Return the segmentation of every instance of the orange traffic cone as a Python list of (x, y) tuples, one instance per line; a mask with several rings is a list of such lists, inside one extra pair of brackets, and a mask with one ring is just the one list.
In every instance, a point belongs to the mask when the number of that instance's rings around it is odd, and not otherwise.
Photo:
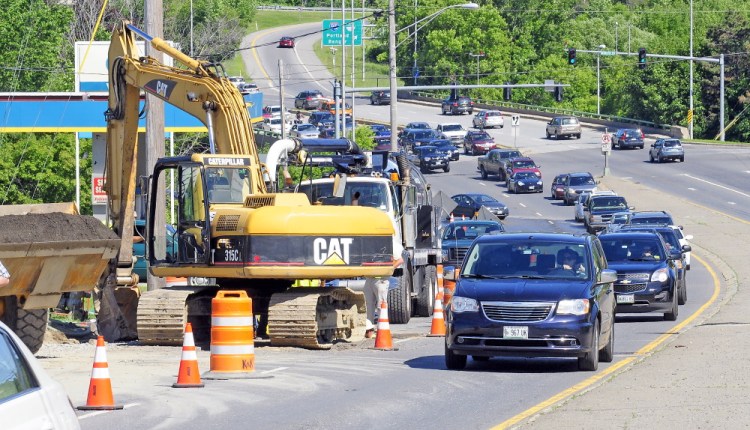
[(378, 318), (377, 331), (374, 348), (381, 350), (393, 350), (393, 346), (388, 317), (388, 312), (387, 301), (381, 301), (380, 312)]
[(86, 405), (77, 407), (80, 410), (110, 410), (123, 409), (123, 405), (115, 405), (114, 403), (111, 384), (107, 362), (105, 345), (103, 336), (98, 336), (96, 348), (87, 401)]
[(435, 301), (433, 312), (433, 316), (431, 328), (430, 337), (445, 336), (446, 332), (446, 328), (443, 313), (443, 308), (442, 304), (443, 300), (443, 292), (439, 291), (436, 296)]
[(186, 323), (182, 353), (177, 382), (171, 386), (174, 388), (196, 388), (205, 387), (201, 380), (198, 365), (196, 350), (191, 323)]

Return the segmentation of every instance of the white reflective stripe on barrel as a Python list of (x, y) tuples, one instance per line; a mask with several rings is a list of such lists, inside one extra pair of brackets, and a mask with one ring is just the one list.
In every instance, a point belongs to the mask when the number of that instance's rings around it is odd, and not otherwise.
[(248, 317), (220, 317), (212, 316), (212, 326), (235, 327), (254, 327), (254, 320), (252, 316)]
[(241, 355), (254, 354), (254, 345), (220, 345), (210, 344), (211, 354), (216, 355)]

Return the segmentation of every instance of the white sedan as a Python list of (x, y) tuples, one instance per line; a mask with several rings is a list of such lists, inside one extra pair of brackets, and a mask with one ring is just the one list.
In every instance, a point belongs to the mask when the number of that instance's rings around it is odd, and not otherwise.
[(0, 414), (3, 429), (54, 429), (59, 430), (80, 429), (79, 422), (70, 400), (62, 385), (49, 376), (31, 352), (7, 325), (0, 321)]
[(269, 118), (264, 118), (261, 127), (261, 129), (265, 131), (274, 133), (281, 134), (282, 130), (282, 124), (284, 125), (285, 131), (289, 132), (291, 127), (291, 126), (288, 122), (284, 122), (280, 116), (276, 116)]
[(504, 118), (501, 112), (496, 110), (488, 110), (479, 112), (473, 117), (472, 122), (473, 127), (481, 129), (487, 128), (504, 127)]

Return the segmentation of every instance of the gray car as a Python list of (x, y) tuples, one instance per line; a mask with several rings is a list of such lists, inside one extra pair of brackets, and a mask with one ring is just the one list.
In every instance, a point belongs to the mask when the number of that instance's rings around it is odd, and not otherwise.
[(566, 205), (571, 205), (575, 203), (579, 195), (583, 192), (592, 192), (597, 190), (597, 183), (591, 173), (587, 172), (574, 172), (576, 173), (571, 173), (565, 178), (564, 187), (564, 194), (563, 198)]
[(679, 139), (673, 139), (671, 138), (667, 139), (661, 138), (651, 145), (649, 152), (649, 158), (650, 162), (658, 162), (660, 163), (667, 160), (679, 160), (680, 162), (684, 162), (684, 149)]
[(318, 138), (320, 132), (317, 126), (313, 124), (309, 123), (303, 123), (301, 124), (294, 124), (291, 129), (289, 133), (290, 137), (307, 138)]

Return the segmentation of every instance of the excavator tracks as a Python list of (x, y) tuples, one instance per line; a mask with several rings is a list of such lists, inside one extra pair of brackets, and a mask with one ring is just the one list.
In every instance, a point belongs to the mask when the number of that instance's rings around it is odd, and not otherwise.
[(144, 292), (138, 301), (137, 322), (138, 338), (140, 343), (150, 345), (182, 345), (183, 341), (184, 328), (188, 320), (187, 298), (196, 291), (190, 287), (178, 288), (173, 287)]
[(334, 343), (340, 341), (355, 342), (363, 340), (365, 333), (366, 311), (364, 294), (346, 288), (328, 287), (326, 288), (296, 288), (272, 295), (268, 313), (268, 334), (272, 346), (289, 346), (313, 349), (330, 349)]

